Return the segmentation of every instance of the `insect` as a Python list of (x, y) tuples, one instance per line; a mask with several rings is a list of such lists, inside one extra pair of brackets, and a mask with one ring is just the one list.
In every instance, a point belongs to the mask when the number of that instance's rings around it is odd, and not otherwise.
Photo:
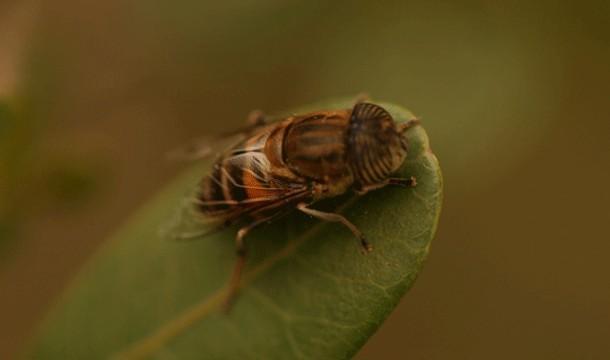
[(261, 112), (253, 112), (249, 117), (250, 127), (242, 132), (242, 139), (217, 158), (210, 173), (200, 182), (195, 201), (196, 211), (208, 220), (218, 223), (218, 227), (223, 228), (242, 221), (246, 224), (237, 231), (235, 239), (237, 258), (231, 278), (225, 305), (227, 310), (238, 290), (241, 273), (246, 260), (246, 236), (255, 228), (295, 209), (320, 220), (341, 223), (351, 231), (359, 241), (363, 253), (372, 252), (372, 247), (358, 228), (342, 215), (313, 209), (312, 205), (322, 199), (338, 196), (350, 190), (361, 194), (390, 185), (409, 187), (417, 185), (414, 177), (404, 178), (391, 177), (406, 159), (408, 146), (405, 131), (418, 122), (416, 118), (406, 123), (396, 123), (388, 111), (378, 105), (368, 102), (357, 102), (352, 108), (317, 112), (286, 117), (270, 124)]

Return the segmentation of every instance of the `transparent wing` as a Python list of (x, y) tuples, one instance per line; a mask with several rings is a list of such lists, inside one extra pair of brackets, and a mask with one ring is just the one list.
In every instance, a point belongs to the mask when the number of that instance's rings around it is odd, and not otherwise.
[(174, 213), (167, 221), (160, 226), (158, 233), (161, 238), (167, 240), (191, 240), (203, 237), (223, 229), (222, 223), (214, 219), (204, 217), (201, 213), (198, 213), (193, 203), (195, 196), (194, 190), (191, 194), (188, 194), (176, 204)]
[(166, 156), (169, 160), (178, 161), (192, 161), (204, 159), (210, 156), (224, 151), (247, 138), (265, 127), (265, 123), (260, 122), (256, 122), (242, 128), (212, 136), (202, 137), (191, 141), (187, 144), (176, 148), (168, 152)]
[(240, 133), (237, 134), (212, 137), (214, 136), (203, 137), (193, 140), (186, 144), (178, 147), (166, 153), (166, 159), (172, 161), (193, 161), (206, 159), (214, 155), (221, 153), (232, 145), (244, 139), (244, 135)]

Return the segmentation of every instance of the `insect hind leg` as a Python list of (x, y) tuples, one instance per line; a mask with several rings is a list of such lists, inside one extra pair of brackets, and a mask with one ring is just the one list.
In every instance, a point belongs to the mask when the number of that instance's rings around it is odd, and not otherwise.
[(229, 312), (238, 292), (242, 273), (246, 260), (247, 250), (244, 239), (251, 230), (272, 219), (272, 215), (271, 217), (260, 218), (245, 226), (239, 229), (235, 238), (236, 246), (236, 253), (237, 257), (229, 283), (227, 293), (223, 306), (225, 314)]

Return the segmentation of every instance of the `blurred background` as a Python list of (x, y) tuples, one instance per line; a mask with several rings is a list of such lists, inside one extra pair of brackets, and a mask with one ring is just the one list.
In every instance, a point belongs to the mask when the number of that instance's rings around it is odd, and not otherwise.
[(180, 165), (164, 162), (164, 153), (197, 136), (237, 128), (251, 109), (278, 112), (321, 100), (367, 92), (374, 98), (399, 103), (420, 116), (444, 171), (446, 195), (439, 230), (427, 263), (417, 283), (386, 322), (358, 354), (357, 359), (512, 359), (516, 358), (603, 359), (610, 357), (610, 231), (610, 2), (606, 1), (397, 1), (303, 1), (267, 0), (183, 1), (3, 0), (0, 4), (0, 359), (12, 358), (34, 330), (51, 303), (100, 243), (146, 200), (180, 171)]

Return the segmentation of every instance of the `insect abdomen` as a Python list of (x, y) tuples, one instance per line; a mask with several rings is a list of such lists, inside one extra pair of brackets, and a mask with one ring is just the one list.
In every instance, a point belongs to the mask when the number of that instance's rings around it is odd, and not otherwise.
[(211, 174), (205, 177), (201, 185), (201, 190), (199, 198), (199, 209), (208, 216), (222, 217), (237, 210), (241, 210), (262, 205), (267, 201), (273, 200), (282, 190), (272, 186), (267, 176), (269, 163), (264, 153), (255, 150), (243, 152), (236, 155), (231, 155), (217, 161)]
[(228, 199), (225, 198), (225, 192), (222, 183), (222, 172), (221, 165), (218, 161), (214, 167), (212, 173), (204, 178), (201, 183), (200, 193), (198, 195), (198, 209), (203, 213), (207, 215), (213, 215), (225, 212), (231, 207), (227, 202)]

